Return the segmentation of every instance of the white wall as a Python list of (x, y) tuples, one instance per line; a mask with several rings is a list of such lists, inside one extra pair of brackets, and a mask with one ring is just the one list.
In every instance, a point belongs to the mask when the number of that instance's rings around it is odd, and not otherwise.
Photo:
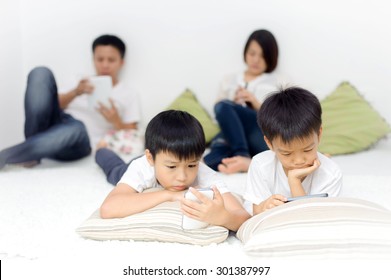
[(21, 38), (21, 30), (19, 14), (20, 14), (19, 0), (0, 0), (0, 149), (23, 139), (23, 123), (24, 119), (23, 102), (23, 86), (24, 80), (22, 75)]
[[(2, 22), (0, 29), (12, 35), (11, 47), (0, 44), (2, 62), (0, 68), (8, 83), (0, 86), (1, 110), (1, 131), (6, 131), (7, 140), (0, 139), (0, 149), (13, 140), (20, 141), (23, 124), (23, 106), (22, 101), (25, 77), (30, 69), (37, 65), (47, 65), (54, 71), (60, 87), (73, 77), (93, 73), (90, 45), (93, 39), (103, 33), (115, 33), (126, 41), (128, 47), (127, 64), (123, 73), (123, 78), (134, 82), (140, 92), (145, 122), (171, 102), (185, 87), (191, 88), (206, 107), (211, 110), (219, 80), (226, 73), (243, 69), (242, 52), (247, 36), (255, 29), (266, 28), (274, 33), (280, 45), (280, 61), (278, 69), (291, 77), (295, 84), (308, 88), (321, 98), (332, 91), (341, 81), (347, 80), (357, 87), (372, 104), (391, 122), (391, 112), (387, 112), (391, 104), (391, 57), (390, 53), (391, 39), (391, 22), (385, 0), (362, 1), (338, 0), (321, 1), (301, 0), (292, 1), (286, 0), (185, 0), (145, 0), (141, 1), (115, 0), (20, 0), (20, 10), (12, 0), (4, 0), (12, 9)], [(13, 106), (2, 105), (10, 98)], [(15, 91), (11, 97), (3, 91)], [(19, 34), (22, 39), (18, 46)]]

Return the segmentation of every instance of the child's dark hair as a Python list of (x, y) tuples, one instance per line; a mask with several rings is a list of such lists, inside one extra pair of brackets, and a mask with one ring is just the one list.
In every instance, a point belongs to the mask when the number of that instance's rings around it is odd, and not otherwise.
[(244, 59), (246, 63), (246, 54), (248, 50), (250, 44), (253, 40), (257, 42), (261, 47), (263, 52), (263, 56), (267, 65), (265, 73), (271, 73), (276, 68), (278, 60), (278, 45), (276, 40), (272, 33), (267, 30), (261, 29), (262, 30), (257, 30), (252, 33), (248, 39), (245, 46), (244, 51)]
[(270, 142), (279, 137), (284, 143), (288, 143), (294, 139), (302, 139), (309, 136), (314, 132), (318, 133), (322, 123), (321, 117), (322, 111), (320, 103), (317, 97), (307, 90), (297, 87), (289, 87), (270, 94), (262, 104), (257, 115), (257, 122), (265, 137), (267, 137)]
[(121, 58), (124, 58), (126, 50), (126, 48), (125, 44), (121, 39), (114, 35), (105, 34), (100, 36), (93, 41), (92, 47), (92, 51), (95, 52), (96, 47), (99, 46), (111, 46), (115, 48), (120, 52)]
[(158, 114), (151, 120), (147, 126), (145, 136), (145, 148), (150, 151), (154, 159), (157, 153), (162, 152), (166, 152), (171, 153), (180, 160), (196, 158), (201, 158), (206, 148), (205, 137), (203, 129), (199, 121), (189, 113), (177, 110), (167, 110)]

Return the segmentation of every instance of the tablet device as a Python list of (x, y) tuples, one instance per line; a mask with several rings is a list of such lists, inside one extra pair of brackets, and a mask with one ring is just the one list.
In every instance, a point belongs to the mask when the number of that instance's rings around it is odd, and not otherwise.
[(315, 194), (302, 196), (294, 197), (287, 198), (287, 201), (285, 202), (289, 202), (293, 201), (307, 198), (320, 197), (328, 197), (328, 193), (321, 193), (319, 194)]
[[(194, 219), (191, 218), (185, 215), (183, 215), (182, 224), (182, 228), (187, 230), (190, 229), (199, 229), (204, 228), (208, 226), (208, 223)], [(201, 188), (199, 189), (195, 189), (210, 199), (213, 199), (214, 195), (213, 189), (209, 188)], [(188, 190), (185, 194), (185, 198), (191, 200), (200, 202), (196, 196)]]
[(108, 107), (110, 107), (109, 96), (110, 98), (112, 87), (112, 80), (111, 76), (105, 76), (107, 75), (103, 76), (94, 76), (89, 78), (89, 80), (94, 87), (94, 91), (90, 94), (88, 95), (89, 103), (89, 107), (93, 109), (99, 106), (99, 102)]

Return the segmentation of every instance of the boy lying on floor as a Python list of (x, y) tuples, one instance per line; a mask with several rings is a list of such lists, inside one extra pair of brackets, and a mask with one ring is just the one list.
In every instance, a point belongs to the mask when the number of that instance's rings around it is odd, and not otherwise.
[[(250, 217), (249, 215), (233, 195), (228, 191), (224, 182), (218, 177), (217, 173), (200, 161), (205, 149), (205, 137), (201, 124), (191, 115), (183, 111), (169, 110), (160, 113), (153, 118), (148, 125), (145, 134), (145, 155), (132, 161), (124, 174), (115, 187), (108, 195), (101, 206), (100, 213), (102, 218), (120, 218), (141, 212), (167, 201), (181, 201), (181, 207), (184, 214), (191, 218), (211, 224), (225, 227), (236, 232), (241, 224)], [(213, 187), (214, 198), (210, 199), (196, 190), (200, 187)], [(199, 199), (201, 203), (184, 198), (184, 193), (189, 189)], [(107, 162), (111, 162), (108, 157), (117, 155), (107, 149), (103, 149), (106, 153)], [(161, 188), (160, 191), (146, 193), (142, 191), (151, 188)], [(118, 161), (122, 168), (126, 163)], [(115, 164), (111, 168), (116, 168)]]

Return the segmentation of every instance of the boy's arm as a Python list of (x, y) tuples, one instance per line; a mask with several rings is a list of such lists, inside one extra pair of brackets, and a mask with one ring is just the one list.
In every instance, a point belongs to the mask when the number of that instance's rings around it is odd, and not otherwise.
[(180, 200), (183, 196), (183, 192), (173, 192), (165, 190), (147, 193), (139, 193), (134, 189), (128, 185), (123, 183), (119, 183), (108, 195), (102, 204), (100, 208), (100, 212), (101, 218), (120, 218), (128, 216), (134, 214), (142, 212), (162, 203), (168, 201), (175, 201)]
[(298, 196), (302, 196), (306, 195), (306, 193), (302, 185), (302, 181), (300, 179), (296, 178), (289, 178), (288, 176), (288, 181), (291, 192), (291, 196), (294, 197)]
[(229, 229), (233, 231), (237, 231), (242, 224), (248, 219), (251, 217), (249, 214), (242, 206), (234, 196), (230, 193), (225, 193), (222, 195), (224, 202), (225, 208), (223, 212), (221, 213), (225, 215), (222, 217), (222, 221), (220, 225)]
[(222, 226), (236, 232), (244, 221), (245, 222), (250, 216), (237, 200), (231, 193), (227, 193), (221, 194), (216, 187), (213, 187), (214, 195), (214, 200), (209, 199), (191, 187), (190, 191), (201, 201), (201, 203), (185, 199), (182, 200), (182, 209), (185, 214), (190, 217), (199, 220), (204, 221), (210, 224)]

